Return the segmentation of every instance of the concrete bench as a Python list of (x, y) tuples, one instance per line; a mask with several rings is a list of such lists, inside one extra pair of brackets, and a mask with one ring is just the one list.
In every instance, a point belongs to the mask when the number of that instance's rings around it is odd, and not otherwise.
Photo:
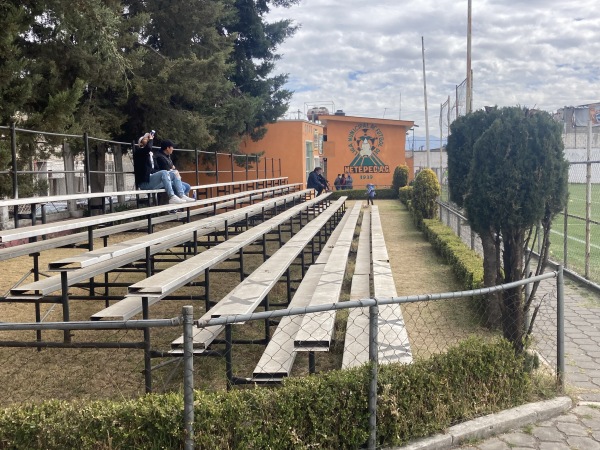
[[(368, 362), (369, 358), (369, 308), (352, 308), (349, 313), (345, 335), (342, 368), (348, 368), (358, 366)], [(371, 264), (371, 213), (370, 209), (364, 212), (361, 225), (354, 273), (351, 284), (350, 300), (358, 300), (372, 298), (370, 290)]]
[[(193, 236), (193, 231), (188, 231), (184, 233), (178, 233), (175, 227), (167, 231), (169, 237), (163, 236), (161, 242), (142, 247), (140, 241), (136, 240), (137, 247), (131, 252), (100, 260), (84, 268), (66, 271), (66, 285), (70, 286), (93, 277), (126, 265), (138, 260), (142, 260), (148, 256), (146, 249), (150, 255), (158, 253), (187, 241)], [(195, 231), (201, 234), (208, 234), (225, 224), (231, 225), (238, 221), (244, 220), (247, 214), (257, 214), (262, 211), (263, 207), (268, 209), (292, 200), (295, 195), (302, 196), (301, 194), (288, 194), (289, 196), (269, 200), (262, 204), (251, 205), (228, 213), (194, 222), (194, 226), (207, 225), (207, 228), (199, 228)], [(61, 275), (11, 288), (8, 299), (12, 300), (25, 299), (40, 299), (49, 294), (65, 288), (61, 283)]]
[[(412, 363), (412, 355), (408, 335), (403, 318), (400, 304), (379, 305), (378, 336), (378, 356), (380, 364), (399, 362), (404, 363)], [(371, 206), (371, 235), (374, 297), (396, 297), (397, 293), (386, 247), (377, 206)]]
[(91, 320), (127, 320), (141, 312), (143, 308), (142, 298), (146, 297), (149, 307), (191, 281), (207, 270), (237, 253), (246, 246), (250, 245), (266, 234), (297, 215), (326, 199), (324, 197), (310, 200), (293, 207), (270, 219), (248, 230), (230, 238), (226, 241), (199, 254), (177, 264), (130, 286), (126, 298), (93, 315)]
[[(268, 259), (210, 310), (203, 315), (201, 319), (206, 320), (213, 317), (219, 317), (223, 315), (235, 315), (251, 313), (259, 306), (266, 296), (296, 258), (321, 229), (344, 205), (346, 197), (342, 197), (331, 205), (305, 226)], [(200, 328), (196, 327), (193, 338), (194, 346), (202, 352), (206, 350), (225, 327), (219, 325)], [(172, 347), (177, 348), (183, 346), (183, 336), (172, 342)]]
[[(284, 377), (289, 376), (297, 354), (294, 345), (294, 341), (305, 315), (283, 316), (253, 372), (253, 379), (258, 382), (278, 382)], [(308, 306), (313, 294), (319, 283), (323, 274), (325, 266), (336, 244), (338, 238), (345, 226), (350, 215), (348, 211), (331, 234), (324, 248), (314, 264), (310, 266), (288, 307), (293, 308)]]
[[(335, 247), (331, 249), (331, 253), (326, 264), (319, 283), (312, 296), (309, 306), (332, 304), (338, 303), (347, 266), (348, 257), (361, 209), (361, 202), (356, 202), (350, 213), (347, 221), (337, 240)], [(335, 322), (335, 310), (305, 315), (300, 328), (294, 340), (295, 351), (328, 351), (332, 340)]]

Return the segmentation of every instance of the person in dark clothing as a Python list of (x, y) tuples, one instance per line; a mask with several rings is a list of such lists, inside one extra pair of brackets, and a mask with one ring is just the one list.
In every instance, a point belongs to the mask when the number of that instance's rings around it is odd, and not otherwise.
[(322, 172), (318, 174), (318, 179), (320, 183), (324, 186), (324, 189), (326, 192), (331, 190), (330, 185), (328, 181), (322, 174)]
[(341, 174), (338, 174), (335, 180), (334, 181), (334, 186), (336, 190), (340, 190), (341, 188)]
[(322, 170), (320, 167), (317, 167), (309, 174), (307, 182), (307, 188), (315, 189), (317, 197), (327, 187), (320, 181), (319, 177), (321, 176)]
[(171, 171), (175, 172), (175, 177), (180, 180), (183, 190), (185, 196), (187, 196), (190, 191), (191, 187), (189, 184), (181, 180), (181, 176), (175, 167), (171, 158), (171, 154), (173, 153), (174, 149), (174, 145), (172, 141), (167, 139), (161, 142), (161, 148), (159, 152), (157, 152), (156, 158), (156, 162), (159, 170)]
[[(140, 138), (138, 148), (134, 149), (133, 159), (134, 167), (135, 183), (138, 188), (147, 190), (164, 188), (169, 198), (169, 203), (174, 204), (178, 204), (186, 202), (180, 180), (177, 180), (174, 173), (163, 170), (159, 170), (155, 162), (152, 148), (154, 133), (147, 133)], [(189, 201), (195, 201), (188, 197)]]

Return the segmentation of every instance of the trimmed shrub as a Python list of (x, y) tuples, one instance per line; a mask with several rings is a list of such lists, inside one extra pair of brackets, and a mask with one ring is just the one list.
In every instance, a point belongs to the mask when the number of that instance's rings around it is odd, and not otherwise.
[(477, 289), (484, 286), (483, 275), (483, 261), (478, 254), (466, 246), (453, 230), (440, 222), (436, 219), (426, 219), (421, 221), (421, 229), (437, 253), (451, 266), (454, 273), (461, 286), (465, 290)]
[(437, 209), (437, 205), (436, 201), (440, 194), (441, 190), (437, 177), (431, 169), (422, 169), (416, 177), (413, 189), (412, 202), (414, 208), (420, 219), (432, 219), (436, 217)]
[(398, 197), (403, 204), (408, 207), (409, 204), (412, 200), (413, 186), (405, 186), (401, 188), (400, 188), (398, 192)]
[[(195, 392), (195, 433), (196, 449), (285, 449), (292, 448), (353, 449), (363, 447), (368, 437), (368, 392), (370, 367), (366, 365), (354, 369), (334, 371), (310, 377), (286, 379), (281, 387), (235, 390), (228, 392)], [(509, 343), (502, 339), (489, 342), (473, 338), (462, 343), (447, 352), (409, 365), (391, 364), (380, 367), (378, 397), (378, 434), (381, 445), (396, 445), (440, 431), (457, 422), (522, 404), (531, 394), (530, 376), (521, 356), (516, 355)], [(183, 448), (183, 402), (180, 394), (146, 395), (136, 400), (121, 402), (100, 401), (72, 403), (53, 401), (40, 404), (7, 408), (0, 412), (0, 449), (34, 448), (45, 449), (114, 449), (119, 448), (172, 449)]]
[(402, 188), (408, 185), (409, 171), (408, 166), (404, 165), (400, 165), (395, 168), (393, 175), (392, 188), (396, 194)]
[[(352, 190), (345, 190), (333, 191), (330, 198), (333, 200), (337, 199), (343, 196), (347, 196), (349, 200), (366, 200), (366, 189), (354, 189)], [(397, 194), (390, 188), (383, 189), (376, 189), (376, 195), (375, 200), (380, 199), (397, 199)]]

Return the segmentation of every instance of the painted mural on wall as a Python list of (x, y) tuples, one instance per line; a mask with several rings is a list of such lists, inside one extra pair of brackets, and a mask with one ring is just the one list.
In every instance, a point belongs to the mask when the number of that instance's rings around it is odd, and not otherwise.
[(390, 173), (390, 167), (380, 158), (384, 143), (384, 135), (380, 128), (375, 124), (363, 123), (359, 123), (351, 129), (348, 135), (348, 147), (353, 156), (353, 158), (349, 164), (343, 168), (345, 172), (355, 174), (365, 174)]

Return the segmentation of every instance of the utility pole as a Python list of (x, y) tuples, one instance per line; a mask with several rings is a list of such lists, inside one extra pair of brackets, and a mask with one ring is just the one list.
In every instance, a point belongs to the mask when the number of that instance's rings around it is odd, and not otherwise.
[(473, 0), (468, 0), (468, 13), (467, 36), (467, 67), (466, 90), (466, 112), (467, 114), (472, 112), (472, 80), (471, 57), (471, 43), (472, 21), (472, 9), (471, 5)]
[(423, 70), (424, 97), (425, 121), (426, 144), (427, 168), (430, 168), (430, 155), (429, 134), (428, 114), (427, 99), (426, 76), (425, 67), (425, 57), (424, 42), (424, 38), (422, 35), (422, 48)]
[(400, 90), (399, 97), (399, 120), (401, 120), (401, 111), (402, 97), (401, 92)]

